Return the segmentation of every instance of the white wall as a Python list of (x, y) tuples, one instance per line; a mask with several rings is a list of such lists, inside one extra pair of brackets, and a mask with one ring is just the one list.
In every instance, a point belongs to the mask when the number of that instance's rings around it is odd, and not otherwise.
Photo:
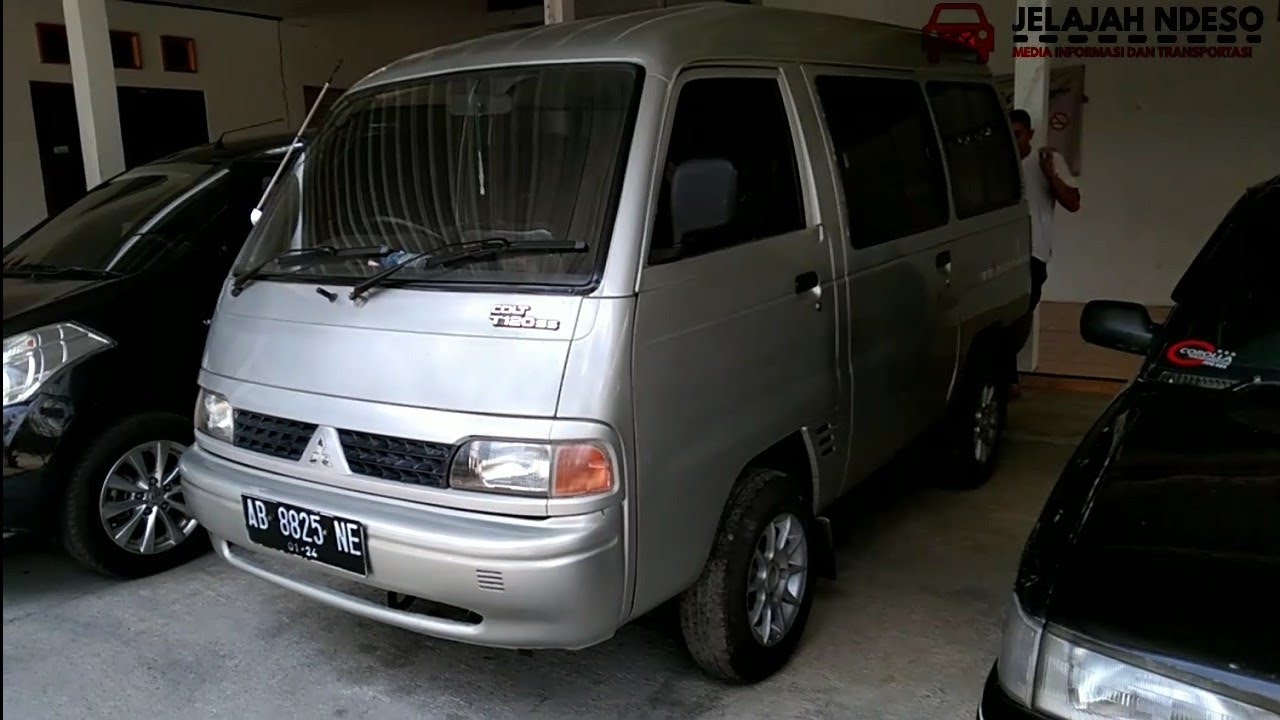
[(1272, 4), (1254, 59), (1210, 60), (1184, 59), (1085, 61), (1087, 102), (1082, 147), (1082, 210), (1076, 214), (1062, 213), (1056, 224), (1055, 254), (1044, 291), (1044, 299), (1080, 302), (1103, 297), (1167, 305), (1172, 287), (1230, 206), (1248, 186), (1280, 173), (1280, 26)]
[[(116, 70), (116, 79), (119, 86), (194, 89), (204, 91), (211, 138), (225, 130), (283, 116), (284, 100), (280, 81), (276, 22), (226, 14), (123, 2), (107, 2), (110, 28), (140, 33), (143, 49), (143, 70)], [(36, 22), (64, 23), (60, 0), (4, 0), (3, 5), (3, 232), (6, 243), (46, 215), (44, 195), (28, 81), (71, 82), (70, 66), (40, 64), (35, 37)], [(167, 73), (161, 70), (159, 37), (162, 33), (195, 38), (199, 68), (197, 74)]]
[[(1104, 297), (1167, 305), (1173, 285), (1227, 208), (1247, 186), (1280, 173), (1280, 25), (1270, 7), (1261, 43), (1250, 60), (1070, 60), (1086, 66), (1082, 188), (1083, 205), (1079, 214), (1058, 213), (1054, 254), (1043, 299), (1078, 302)], [(934, 0), (765, 0), (765, 4), (878, 19), (919, 28), (928, 20)], [(988, 0), (982, 4), (996, 30), (997, 50), (990, 63), (995, 74), (1013, 73), (1011, 37), (1016, 0)], [(1058, 9), (1088, 3), (1056, 1)], [(1188, 0), (1192, 4), (1212, 4), (1204, 0)]]

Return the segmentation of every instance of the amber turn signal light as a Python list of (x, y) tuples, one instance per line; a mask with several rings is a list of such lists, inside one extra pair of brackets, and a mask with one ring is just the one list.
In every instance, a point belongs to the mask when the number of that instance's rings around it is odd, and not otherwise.
[(614, 475), (612, 463), (607, 453), (596, 445), (582, 444), (580, 445), (565, 445), (557, 448), (555, 470), (551, 495), (556, 498), (575, 497), (610, 492), (614, 486)]

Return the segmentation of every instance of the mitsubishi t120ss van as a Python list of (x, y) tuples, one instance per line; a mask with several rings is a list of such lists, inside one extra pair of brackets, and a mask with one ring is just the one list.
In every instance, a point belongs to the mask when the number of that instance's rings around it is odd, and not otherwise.
[(427, 635), (504, 648), (582, 648), (606, 640), (627, 621), (677, 596), (686, 643), (704, 670), (727, 681), (752, 682), (775, 672), (793, 652), (807, 621), (817, 574), (832, 564), (821, 513), (839, 496), (933, 428), (951, 459), (945, 480), (972, 487), (990, 474), (1005, 417), (1000, 372), (1012, 349), (1005, 330), (1028, 306), (1029, 221), (1009, 124), (987, 71), (970, 57), (927, 60), (918, 31), (851, 19), (749, 6), (710, 3), (496, 35), (412, 56), (375, 72), (345, 94), (274, 192), (221, 294), (204, 355), (194, 446), (182, 460), (189, 506), (228, 563), (323, 603)]

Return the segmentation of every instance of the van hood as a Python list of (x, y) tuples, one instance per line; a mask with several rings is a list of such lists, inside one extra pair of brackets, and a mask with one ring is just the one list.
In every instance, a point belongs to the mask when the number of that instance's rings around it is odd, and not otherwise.
[(449, 411), (528, 417), (554, 417), (570, 345), (578, 329), (582, 298), (568, 295), (496, 293), (431, 289), (375, 288), (358, 305), (349, 300), (350, 286), (323, 286), (338, 298), (331, 302), (311, 283), (261, 281), (249, 284), (237, 298), (224, 291), (210, 330), (203, 362), (205, 371), (238, 381), (333, 397)]

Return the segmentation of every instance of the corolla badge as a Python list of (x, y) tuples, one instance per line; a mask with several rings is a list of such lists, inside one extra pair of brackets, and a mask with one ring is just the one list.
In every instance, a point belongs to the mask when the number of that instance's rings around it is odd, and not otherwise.
[(1206, 340), (1190, 339), (1178, 342), (1169, 347), (1165, 357), (1172, 364), (1183, 368), (1206, 367), (1218, 369), (1225, 369), (1229, 367), (1236, 356), (1235, 352), (1219, 349)]
[(560, 321), (553, 319), (538, 318), (531, 315), (532, 308), (528, 305), (508, 304), (499, 304), (492, 307), (490, 314), (490, 320), (493, 327), (498, 328), (518, 328), (554, 331), (560, 329)]

